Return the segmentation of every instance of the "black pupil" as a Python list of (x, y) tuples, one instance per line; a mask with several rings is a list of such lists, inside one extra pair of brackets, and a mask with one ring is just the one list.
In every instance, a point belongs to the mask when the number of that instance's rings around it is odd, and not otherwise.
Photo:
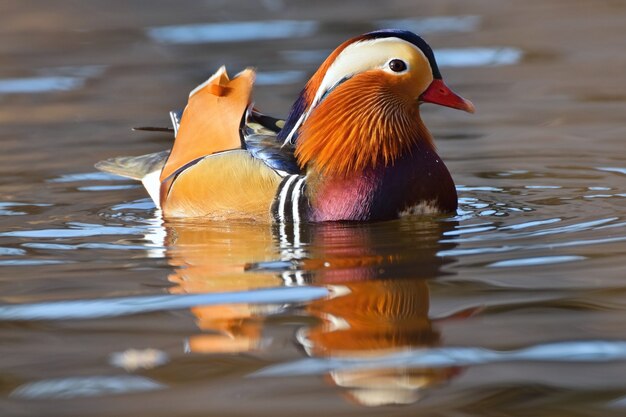
[(395, 72), (399, 72), (404, 71), (407, 67), (405, 62), (399, 59), (394, 59), (389, 62), (389, 66), (391, 70)]

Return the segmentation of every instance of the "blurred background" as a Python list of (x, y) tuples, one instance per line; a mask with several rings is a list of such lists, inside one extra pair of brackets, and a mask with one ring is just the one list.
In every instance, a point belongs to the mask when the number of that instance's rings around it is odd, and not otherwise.
[[(626, 412), (625, 348), (626, 204), (626, 124), (626, 3), (622, 0), (490, 0), (288, 1), (0, 0), (0, 416), (98, 416), (299, 415), (620, 416)], [(254, 95), (259, 110), (283, 118), (306, 81), (331, 50), (350, 37), (380, 28), (404, 28), (422, 35), (433, 48), (447, 85), (476, 104), (477, 114), (470, 115), (434, 106), (423, 106), (423, 116), (456, 183), (460, 199), (458, 215), (448, 218), (415, 218), (381, 224), (306, 226), (295, 243), (292, 231), (247, 224), (163, 224), (140, 185), (95, 171), (92, 164), (107, 157), (155, 152), (172, 146), (168, 134), (131, 132), (133, 126), (168, 126), (168, 111), (184, 107), (189, 92), (224, 64), (232, 75), (249, 65), (259, 70)]]

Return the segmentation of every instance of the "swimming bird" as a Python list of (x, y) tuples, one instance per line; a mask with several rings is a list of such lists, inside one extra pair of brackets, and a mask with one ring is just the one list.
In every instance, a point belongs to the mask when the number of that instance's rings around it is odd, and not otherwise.
[(328, 56), (304, 87), (284, 121), (261, 114), (253, 107), (251, 96), (255, 72), (248, 68), (231, 79), (223, 67), (190, 93), (188, 103), (183, 112), (171, 112), (175, 140), (171, 150), (137, 157), (121, 157), (99, 162), (96, 168), (141, 181), (165, 218), (198, 217), (215, 220), (244, 219), (267, 222), (334, 221), (363, 221), (393, 219), (411, 213), (453, 213), (457, 207), (457, 195), (451, 175), (436, 151), (432, 137), (420, 117), (420, 104), (433, 103), (474, 113), (474, 105), (450, 90), (443, 81), (431, 47), (419, 36), (409, 31), (386, 29), (360, 35), (341, 44)]

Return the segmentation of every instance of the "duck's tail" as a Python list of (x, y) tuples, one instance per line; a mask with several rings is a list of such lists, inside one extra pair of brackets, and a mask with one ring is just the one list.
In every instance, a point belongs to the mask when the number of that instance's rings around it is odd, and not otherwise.
[(98, 170), (128, 178), (134, 179), (140, 181), (147, 175), (156, 171), (160, 172), (165, 164), (170, 152), (169, 150), (138, 156), (125, 156), (112, 158), (98, 162), (94, 165)]
[(133, 157), (116, 157), (98, 162), (95, 166), (98, 170), (141, 181), (144, 186), (157, 207), (160, 208), (160, 182), (159, 178), (165, 164), (170, 153), (170, 150)]

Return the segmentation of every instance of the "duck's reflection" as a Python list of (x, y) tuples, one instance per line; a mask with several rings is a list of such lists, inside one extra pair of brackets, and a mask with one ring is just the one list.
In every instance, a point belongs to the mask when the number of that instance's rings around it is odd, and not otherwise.
[[(366, 359), (378, 356), (384, 356), (414, 348), (435, 346), (439, 344), (440, 336), (429, 317), (429, 290), (426, 280), (407, 278), (363, 281), (347, 284), (348, 293), (341, 297), (313, 302), (307, 307), (310, 313), (322, 319), (321, 324), (310, 329), (302, 329), (297, 337), (309, 356), (316, 357), (349, 358)], [(414, 369), (408, 368), (383, 368), (360, 370), (346, 370), (334, 371), (329, 374), (329, 380), (336, 385), (347, 388), (346, 396), (362, 404), (371, 405), (412, 403), (418, 399), (421, 390), (448, 380), (457, 373), (457, 369)]]
[[(170, 288), (171, 293), (225, 292), (240, 291), (262, 288), (271, 288), (281, 285), (282, 281), (272, 272), (250, 275), (245, 273), (243, 267), (246, 263), (276, 258), (275, 240), (268, 225), (248, 224), (240, 225), (196, 224), (188, 222), (170, 225), (167, 230), (168, 257), (172, 265), (177, 267), (168, 279), (176, 285)], [(212, 353), (232, 353), (252, 351), (258, 348), (261, 341), (263, 320), (269, 315), (278, 312), (282, 307), (267, 305), (254, 305), (243, 303), (196, 307), (191, 310), (196, 319), (198, 327), (206, 332), (190, 337), (187, 342), (188, 349), (193, 352)]]
[[(435, 346), (440, 343), (440, 336), (429, 317), (429, 295), (428, 280), (443, 274), (441, 268), (444, 262), (436, 253), (442, 249), (441, 236), (452, 224), (429, 219), (421, 221), (409, 220), (366, 225), (321, 224), (304, 227), (277, 227), (273, 229), (260, 225), (234, 225), (229, 226), (177, 224), (168, 228), (169, 259), (177, 268), (169, 279), (174, 283), (171, 292), (214, 292), (237, 291), (284, 285), (323, 285), (333, 289), (333, 297), (312, 302), (298, 308), (318, 320), (315, 325), (302, 327), (297, 333), (296, 339), (307, 355), (314, 357), (341, 358), (373, 358), (415, 348)], [(260, 350), (265, 346), (263, 327), (268, 316), (282, 311), (290, 306), (231, 304), (221, 306), (197, 307), (192, 310), (203, 333), (189, 338), (188, 347), (191, 351), (205, 353), (244, 352)], [(458, 369), (430, 369), (405, 367), (391, 369), (343, 370), (330, 372), (327, 379), (333, 384), (343, 388), (346, 396), (359, 403), (370, 406), (395, 403), (411, 403), (418, 399), (422, 390), (445, 382), (458, 373)]]

